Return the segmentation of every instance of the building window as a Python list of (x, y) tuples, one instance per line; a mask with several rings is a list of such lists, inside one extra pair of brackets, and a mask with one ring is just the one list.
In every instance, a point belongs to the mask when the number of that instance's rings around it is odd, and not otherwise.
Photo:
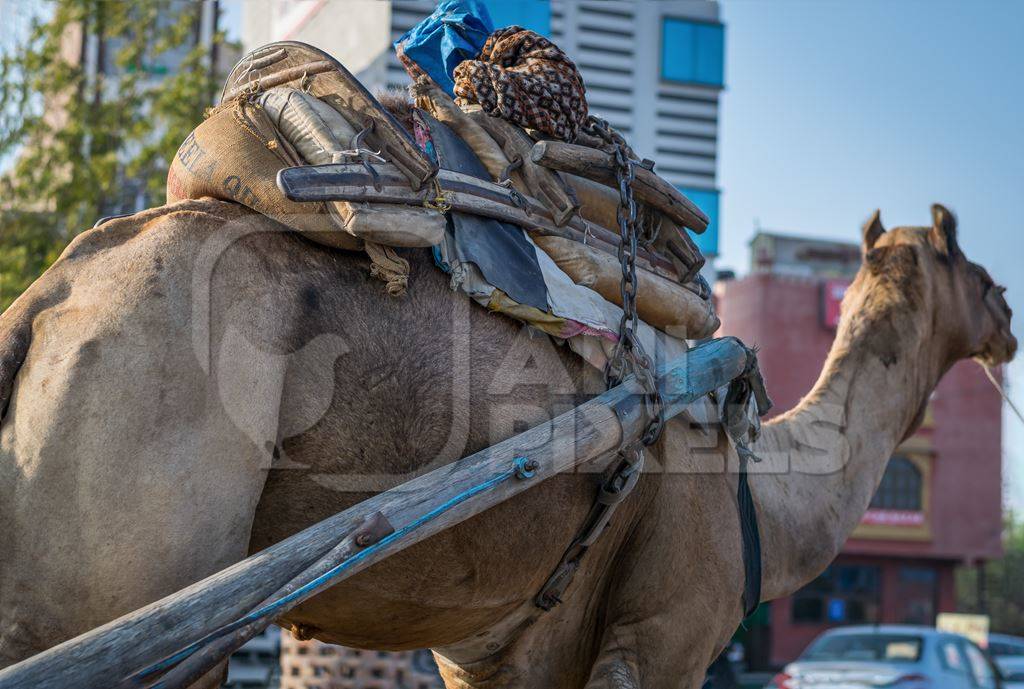
[(483, 0), (485, 5), (496, 29), (517, 25), (547, 37), (551, 36), (551, 7), (550, 0), (516, 0), (512, 2), (505, 0)]
[(894, 456), (890, 461), (883, 476), (882, 480), (870, 505), (870, 508), (915, 511), (922, 511), (922, 493), (923, 483), (920, 469), (908, 458), (901, 456)]
[(698, 22), (675, 18), (665, 17), (662, 26), (662, 78), (671, 81), (702, 84), (721, 87), (724, 83), (724, 28), (723, 24)]
[(864, 623), (878, 621), (880, 598), (880, 569), (876, 566), (848, 565), (831, 565), (825, 572), (794, 595), (792, 607), (792, 619), (795, 623), (818, 624)]
[(678, 189), (709, 217), (709, 225), (703, 234), (690, 233), (692, 237), (704, 256), (718, 256), (719, 194), (717, 190), (700, 189), (682, 186)]
[(896, 592), (894, 610), (894, 621), (901, 623), (930, 625), (934, 624), (938, 594), (938, 572), (935, 568), (920, 566), (904, 566), (899, 568), (899, 575), (896, 582)]

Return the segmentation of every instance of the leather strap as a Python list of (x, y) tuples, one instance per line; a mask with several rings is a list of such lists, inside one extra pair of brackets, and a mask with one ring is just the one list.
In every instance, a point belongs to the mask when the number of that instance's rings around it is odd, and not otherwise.
[(760, 602), (762, 582), (762, 562), (761, 545), (756, 506), (753, 500), (749, 485), (747, 470), (748, 456), (741, 452), (737, 495), (738, 513), (740, 521), (745, 578), (743, 596), (744, 618), (748, 617), (756, 611)]

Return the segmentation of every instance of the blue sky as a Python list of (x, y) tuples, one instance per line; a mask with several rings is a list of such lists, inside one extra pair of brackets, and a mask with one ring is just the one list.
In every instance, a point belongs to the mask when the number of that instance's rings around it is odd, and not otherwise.
[[(1008, 286), (1007, 296), (1017, 316), (1015, 335), (1024, 336), (1024, 71), (1024, 2), (1004, 0), (981, 3), (865, 0), (860, 2), (723, 0), (722, 12), (727, 28), (726, 91), (723, 96), (720, 136), (721, 265), (747, 271), (749, 242), (756, 224), (773, 230), (855, 241), (864, 218), (880, 207), (885, 226), (928, 224), (930, 203), (943, 202), (959, 215), (961, 244), (967, 256), (987, 267), (997, 281)], [(1024, 423), (1004, 412), (1004, 448), (1008, 504), (1024, 513)], [(1018, 407), (1024, 407), (1024, 365), (1020, 358), (1010, 366), (1008, 386)]]

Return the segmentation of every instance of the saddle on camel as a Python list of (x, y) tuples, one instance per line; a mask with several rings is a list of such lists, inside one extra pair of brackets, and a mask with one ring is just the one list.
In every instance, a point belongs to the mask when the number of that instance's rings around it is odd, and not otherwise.
[(167, 201), (211, 196), (244, 204), (325, 245), (369, 254), (374, 271), (396, 297), (408, 290), (408, 265), (394, 249), (402, 247), (432, 247), (439, 266), (452, 275), (452, 284), (491, 310), (513, 316), (566, 341), (591, 362), (602, 366), (597, 348), (574, 343), (574, 336), (587, 335), (614, 346), (620, 318), (623, 251), (630, 256), (630, 280), (639, 320), (678, 339), (710, 336), (718, 325), (707, 284), (698, 273), (705, 261), (685, 230), (704, 232), (708, 218), (673, 186), (658, 176), (651, 161), (637, 161), (627, 143), (607, 124), (588, 114), (583, 83), (572, 62), (553, 44), (531, 31), (510, 27), (491, 34), (477, 59), (463, 61), (455, 70), (455, 101), (438, 82), (442, 79), (417, 67), (420, 46), (411, 46), (401, 57), (414, 76), (415, 105), (391, 96), (388, 110), (340, 64), (317, 48), (294, 42), (274, 43), (251, 52), (231, 72), (220, 103), (182, 144), (168, 174)]
[[(632, 374), (643, 380), (651, 422), (642, 443), (653, 444), (661, 426), (654, 366), (687, 352), (687, 341), (710, 337), (719, 326), (708, 284), (700, 273), (705, 260), (687, 232), (704, 232), (709, 218), (691, 201), (656, 173), (653, 160), (639, 160), (624, 138), (606, 122), (588, 113), (584, 82), (573, 62), (547, 38), (517, 26), (493, 30), (474, 4), (449, 0), (394, 44), (411, 80), (412, 102), (390, 93), (378, 101), (344, 66), (316, 47), (290, 40), (268, 44), (244, 56), (229, 75), (219, 104), (182, 144), (168, 173), (167, 202), (208, 196), (241, 203), (318, 242), (340, 250), (366, 252), (372, 271), (395, 299), (414, 289), (401, 249), (431, 248), (437, 267), (451, 276), (450, 285), (489, 310), (517, 319), (559, 340), (602, 371), (610, 388)], [(619, 469), (607, 480), (592, 513), (537, 598), (538, 608), (550, 609), (568, 585), (583, 553), (608, 523), (612, 512), (635, 484), (644, 460), (642, 451), (623, 451)], [(738, 448), (757, 438), (760, 417), (771, 405), (755, 363), (741, 382), (718, 391), (717, 405)], [(759, 599), (760, 561), (756, 516), (745, 479), (740, 481), (738, 503), (742, 522), (749, 612)]]

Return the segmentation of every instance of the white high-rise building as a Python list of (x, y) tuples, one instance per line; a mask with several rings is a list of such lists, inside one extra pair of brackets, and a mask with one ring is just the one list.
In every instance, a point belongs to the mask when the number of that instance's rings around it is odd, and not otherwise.
[[(720, 23), (718, 2), (706, 0), (484, 0), (497, 27), (518, 24), (550, 37), (576, 62), (584, 78), (591, 111), (603, 117), (625, 134), (638, 154), (656, 161), (659, 174), (682, 189), (710, 216), (713, 225), (697, 241), (709, 256), (718, 253), (718, 226), (717, 143), (720, 93), (724, 85), (724, 26)], [(392, 42), (435, 9), (435, 0), (249, 0), (244, 6), (243, 39), (247, 50), (271, 41), (289, 39), (311, 43), (335, 55), (370, 88), (403, 88), (410, 82), (392, 49)]]

